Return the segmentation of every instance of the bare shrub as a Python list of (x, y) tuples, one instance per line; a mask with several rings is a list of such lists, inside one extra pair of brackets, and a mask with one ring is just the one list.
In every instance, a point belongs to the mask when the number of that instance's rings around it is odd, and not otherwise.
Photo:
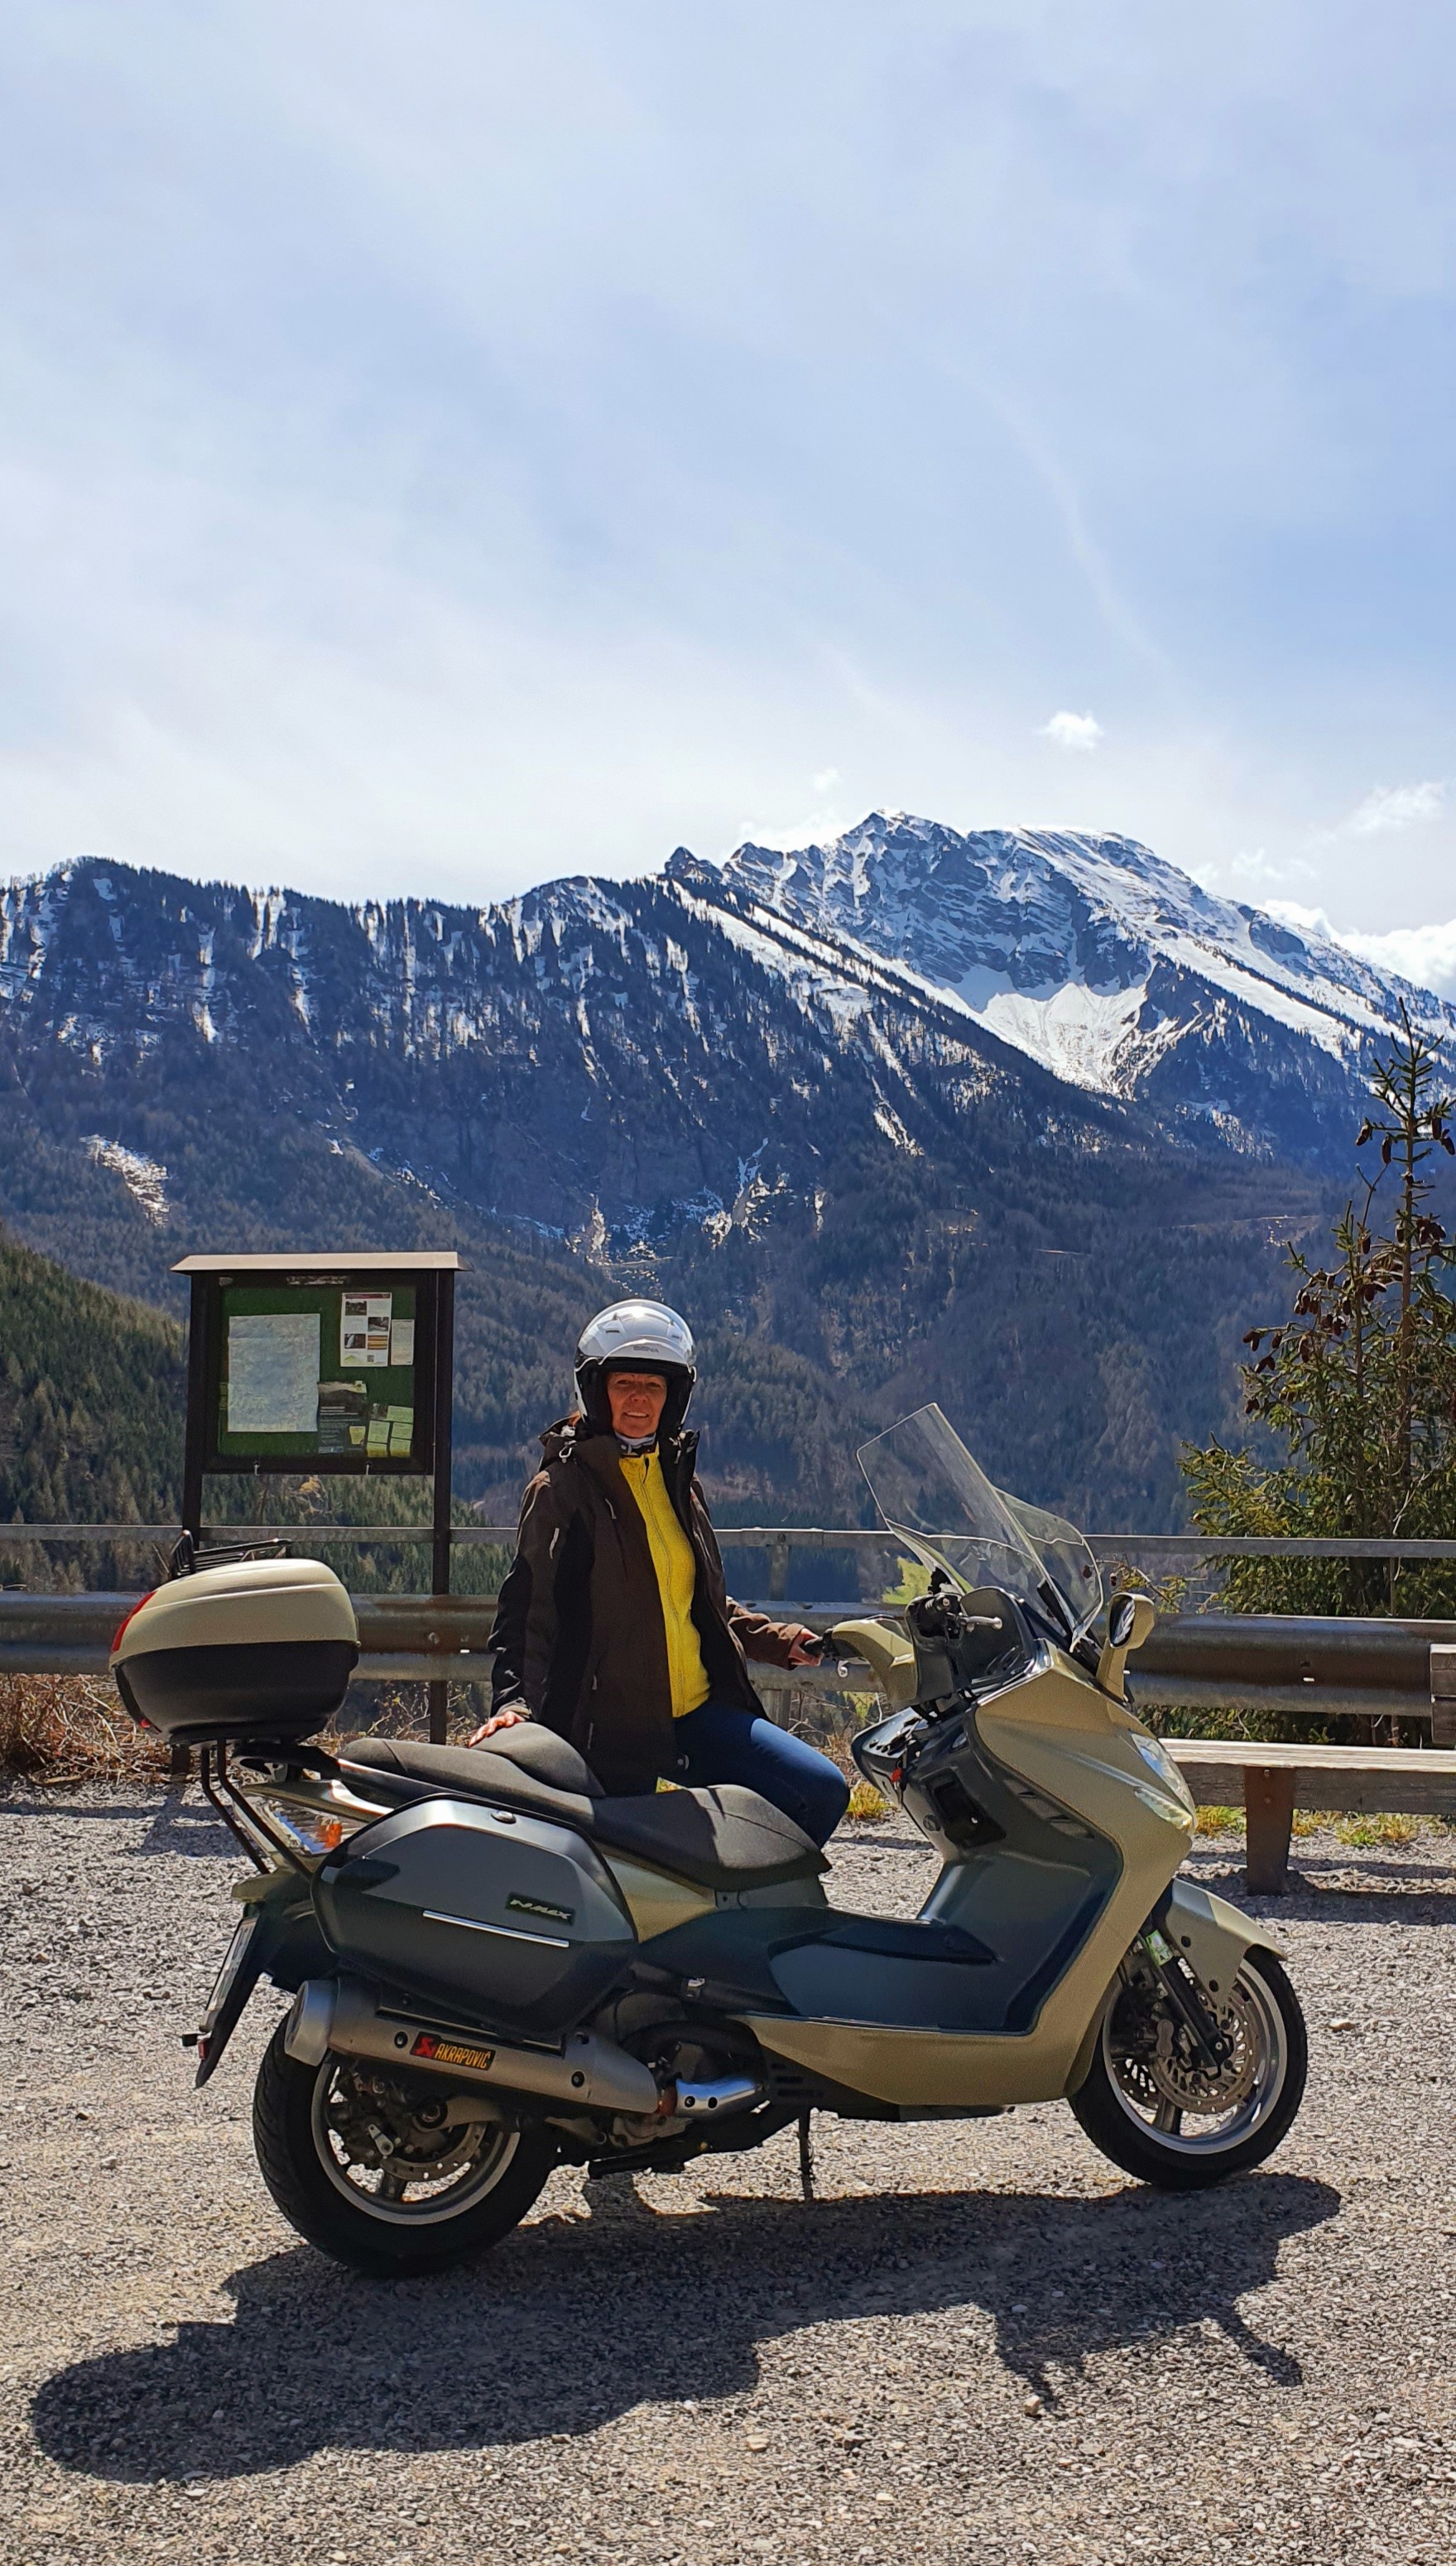
[(160, 1742), (137, 1730), (109, 1685), (85, 1676), (0, 1674), (0, 1779), (48, 1788), (74, 1787), (86, 1783), (153, 1780), (166, 1773), (166, 1751)]

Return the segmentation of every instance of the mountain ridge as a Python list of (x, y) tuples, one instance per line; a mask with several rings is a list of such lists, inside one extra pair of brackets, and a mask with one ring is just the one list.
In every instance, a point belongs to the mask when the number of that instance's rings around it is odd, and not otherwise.
[[(1254, 1014), (1144, 1027), (1143, 1068), (1128, 1095), (1067, 1080), (979, 1015), (943, 974), (965, 948), (965, 916), (901, 910), (901, 954), (861, 901), (855, 930), (794, 911), (775, 877), (714, 867), (679, 850), (659, 872), (625, 883), (575, 874), (483, 907), (420, 899), (347, 905), (278, 890), (258, 894), (89, 858), (0, 895), (0, 1201), (14, 1231), (77, 1271), (175, 1307), (169, 1267), (185, 1249), (458, 1245), (467, 1256), (457, 1440), (462, 1493), (509, 1509), (545, 1418), (566, 1404), (570, 1337), (594, 1301), (647, 1287), (684, 1301), (734, 1402), (703, 1392), (710, 1486), (738, 1520), (842, 1518), (861, 1505), (849, 1456), (861, 1429), (932, 1395), (963, 1420), (994, 1476), (1092, 1521), (1155, 1528), (1181, 1520), (1178, 1437), (1237, 1430), (1237, 1334), (1268, 1307), (1281, 1242), (1324, 1221), (1335, 1138), (1346, 1159), (1356, 1094), (1349, 1063)], [(1086, 902), (1084, 946), (1117, 1005), (1128, 937)], [(1022, 979), (1047, 967), (1023, 936)], [(1026, 914), (1003, 899), (1003, 943)]]
[[(836, 839), (787, 852), (744, 844), (718, 869), (725, 894), (899, 957), (916, 941), (922, 975), (982, 1024), (1075, 1084), (1168, 1110), (1218, 1115), (1207, 1077), (1178, 1083), (1177, 1054), (1206, 1037), (1211, 1007), (1223, 1047), (1232, 1056), (1255, 1020), (1326, 1052), (1339, 1075), (1306, 1060), (1303, 1077), (1319, 1125), (1359, 1076), (1370, 1045), (1395, 1025), (1402, 1004), (1456, 1066), (1456, 1007), (1311, 932), (1299, 932), (1251, 905), (1224, 900), (1124, 835), (1022, 830), (959, 833), (907, 814), (875, 812)], [(1251, 1113), (1247, 1083), (1225, 1103), (1221, 1129), (1236, 1145), (1326, 1155), (1327, 1136)]]

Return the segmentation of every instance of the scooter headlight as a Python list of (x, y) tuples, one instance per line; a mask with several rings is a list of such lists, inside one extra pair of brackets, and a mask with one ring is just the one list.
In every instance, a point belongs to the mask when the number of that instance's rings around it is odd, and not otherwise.
[(1131, 1741), (1140, 1757), (1186, 1813), (1195, 1815), (1195, 1803), (1179, 1769), (1160, 1741), (1151, 1736), (1134, 1735)]

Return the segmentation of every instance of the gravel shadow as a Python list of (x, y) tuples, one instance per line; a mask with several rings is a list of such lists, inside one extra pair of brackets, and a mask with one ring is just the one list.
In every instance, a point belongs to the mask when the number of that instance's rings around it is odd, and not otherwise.
[(549, 2217), (518, 2233), (475, 2271), (388, 2285), (355, 2279), (302, 2246), (239, 2269), (228, 2284), (237, 2308), (231, 2323), (183, 2323), (172, 2340), (79, 2362), (49, 2378), (33, 2401), (33, 2430), (47, 2454), (86, 2473), (133, 2483), (232, 2478), (290, 2466), (321, 2448), (351, 2446), (415, 2454), (585, 2434), (645, 2401), (709, 2403), (756, 2387), (760, 2343), (827, 2323), (925, 2315), (949, 2341), (948, 2317), (991, 2319), (1002, 2364), (1055, 2406), (1092, 2355), (1157, 2346), (1177, 2330), (1213, 2324), (1264, 2381), (1298, 2384), (1299, 2363), (1245, 2324), (1238, 2301), (1275, 2278), (1281, 2246), (1335, 2215), (1340, 2195), (1317, 2181), (1275, 2173), (1182, 2198), (1135, 2187), (1098, 2197), (1023, 2192), (870, 2195), (809, 2202), (721, 2195), (682, 2214), (649, 2206), (625, 2179), (592, 2186), (594, 2215)]
[(239, 1844), (207, 1802), (184, 1798), (180, 1789), (134, 1796), (120, 1788), (100, 1796), (82, 1796), (80, 1792), (0, 1796), (0, 1817), (84, 1820), (90, 1833), (99, 1822), (129, 1824), (145, 1820), (145, 1829), (138, 1841), (125, 1847), (127, 1854), (202, 1857), (239, 1862)]

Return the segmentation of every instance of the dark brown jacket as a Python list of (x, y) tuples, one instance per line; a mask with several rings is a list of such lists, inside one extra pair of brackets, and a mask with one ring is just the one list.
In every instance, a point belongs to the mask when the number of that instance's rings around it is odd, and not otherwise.
[[(516, 1556), (501, 1591), (494, 1631), (493, 1707), (523, 1709), (577, 1745), (611, 1794), (650, 1790), (675, 1764), (666, 1641), (660, 1596), (642, 1514), (619, 1470), (617, 1439), (569, 1418), (541, 1437), (547, 1459), (524, 1493)], [(728, 1598), (720, 1553), (695, 1474), (696, 1433), (679, 1433), (658, 1444), (664, 1482), (694, 1551), (697, 1573), (692, 1610), (713, 1699), (736, 1704), (747, 1716), (763, 1710), (747, 1671), (746, 1654), (786, 1667), (796, 1639), (813, 1644), (814, 1634), (747, 1611)]]

